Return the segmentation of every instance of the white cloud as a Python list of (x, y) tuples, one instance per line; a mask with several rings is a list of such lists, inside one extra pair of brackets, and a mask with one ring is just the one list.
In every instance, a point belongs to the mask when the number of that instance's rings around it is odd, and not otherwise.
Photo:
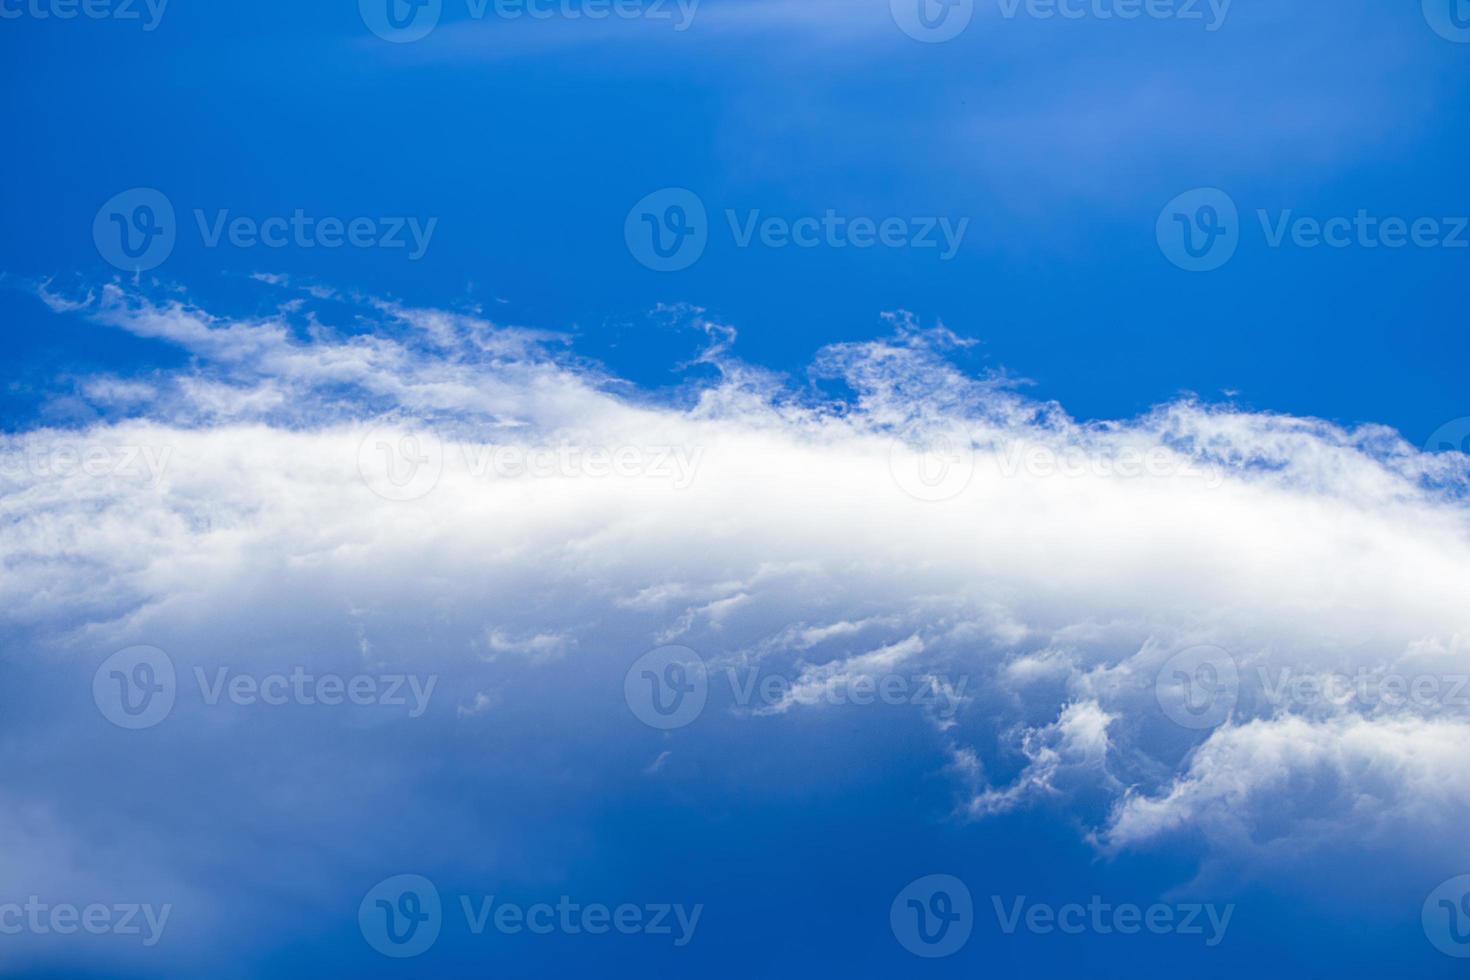
[[(148, 379), (159, 395), (132, 414), (65, 435), (98, 447), (168, 446), (168, 465), (157, 485), (30, 466), (26, 449), (51, 431), (0, 436), (0, 618), (23, 664), (48, 664), (78, 690), (13, 734), (37, 765), (63, 766), (84, 740), (98, 792), (120, 778), (135, 743), (100, 737), (85, 685), (103, 655), (138, 642), (169, 650), (186, 678), (195, 665), (432, 671), (440, 679), (435, 759), (467, 757), (511, 792), (521, 779), (587, 786), (610, 771), (677, 773), (627, 736), (622, 674), (637, 656), (671, 637), (718, 665), (753, 663), (784, 674), (801, 692), (884, 671), (968, 680), (959, 714), (930, 720), (930, 770), (955, 776), (956, 812), (980, 817), (1036, 804), (1074, 806), (1105, 849), (1141, 848), (1190, 826), (1221, 829), (1212, 847), (1246, 847), (1254, 821), (1270, 815), (1281, 837), (1331, 826), (1438, 833), (1465, 812), (1464, 709), (1343, 711), (1329, 719), (1247, 697), (1214, 735), (1171, 725), (1155, 701), (1154, 674), (1180, 648), (1210, 642), (1232, 652), (1247, 679), (1262, 669), (1467, 671), (1470, 563), (1467, 459), (1424, 455), (1389, 432), (1180, 401), (1131, 420), (1085, 425), (996, 377), (970, 378), (946, 360), (959, 338), (895, 317), (893, 338), (824, 350), (813, 373), (842, 378), (857, 396), (840, 411), (718, 352), (719, 381), (655, 403), (574, 359), (556, 336), (499, 327), (473, 312), (416, 311), (377, 301), (351, 307), (353, 331), (334, 331), (322, 310), (235, 321), (177, 301), (156, 303), (112, 285), (79, 308), (100, 323), (178, 344), (195, 356), (188, 369)], [(422, 816), (404, 801), (426, 767), (390, 723), (367, 717), (340, 738), (329, 724), (260, 726), (183, 701), (133, 778), (178, 779), (204, 745), (248, 743), (284, 798), (370, 838), (389, 857)], [(463, 446), (696, 447), (704, 451), (693, 483), (572, 468), (538, 478), (476, 472)], [(278, 815), (243, 776), (205, 771), (214, 806), (180, 803), (147, 832), (176, 840), (155, 871), (186, 883), (218, 878), (190, 845), (210, 822), (229, 827), (245, 809), (269, 825)], [(974, 443), (973, 475), (951, 499), (931, 503), (907, 494), (889, 467), (909, 460), (895, 437), (913, 425), (964, 430)], [(442, 444), (442, 473), (418, 500), (388, 500), (363, 476), (361, 446), (375, 425)], [(1016, 441), (1109, 460), (1148, 450), (1168, 464), (1159, 472), (1042, 473), (1006, 466)], [(739, 725), (883, 723), (889, 712), (729, 712), (716, 702), (686, 737)], [(64, 791), (27, 769), (12, 775), (12, 794), (44, 800)], [(447, 855), (465, 802), (449, 793), (434, 809)], [(350, 801), (324, 796), (322, 772), (359, 772)], [(82, 807), (61, 829), (79, 839), (92, 829)], [(315, 740), (310, 758), (275, 752), (299, 737)], [(322, 876), (343, 871), (323, 834)], [(1303, 778), (1321, 790), (1289, 809)], [(1201, 480), (1182, 464), (1213, 468), (1219, 480)], [(730, 331), (705, 331), (723, 350)], [(288, 874), (294, 854), (270, 862)]]

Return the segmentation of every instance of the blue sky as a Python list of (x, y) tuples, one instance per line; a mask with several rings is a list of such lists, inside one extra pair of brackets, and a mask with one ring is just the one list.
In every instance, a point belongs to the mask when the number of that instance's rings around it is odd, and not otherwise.
[[(377, 0), (231, 5), (96, 1), (70, 19), (66, 0), (0, 0), (6, 153), (0, 155), (0, 486), (0, 757), (6, 761), (0, 963), (19, 976), (549, 975), (984, 976), (1456, 976), (1470, 947), (1470, 894), (1466, 775), (1470, 459), (1466, 389), (1470, 12), (1463, 0), (1156, 3), (1131, 19), (1112, 2), (960, 0), (953, 38), (915, 37), (919, 0), (725, 0), (628, 6), (600, 21), (572, 2), (538, 19), (455, 0), (417, 11), (423, 38), (380, 37)], [(460, 899), (533, 907), (567, 896), (584, 905), (701, 908), (689, 936), (472, 931)], [(7, 927), (6, 902), (169, 905), (161, 942)], [(1086, 906), (1093, 899), (1173, 917), (1230, 909), (1219, 931), (1006, 928), (997, 908)], [(443, 908), (437, 940), (416, 956), (380, 955), (378, 884), (406, 874), (431, 882)], [(965, 883), (968, 938), (944, 957), (908, 929), (907, 887), (934, 874)], [(669, 646), (699, 678), (703, 709), (672, 729), (641, 698), (687, 673), (638, 666)], [(365, 679), (372, 703), (262, 702), (259, 689), (295, 673)], [(1409, 705), (1372, 691), (1339, 703), (1289, 678), (1421, 682)], [(696, 247), (661, 272), (641, 229), (690, 227)], [(1215, 718), (1171, 700), (1176, 675), (1230, 694)], [(141, 723), (127, 696), (168, 674), (171, 707)], [(119, 231), (162, 233), (147, 269), (129, 268)], [(322, 221), (361, 226), (362, 244), (324, 247)], [(854, 705), (853, 684), (889, 680), (903, 696)], [(391, 701), (430, 681), (420, 714)], [(775, 694), (741, 696), (750, 678), (775, 678)]]
[[(34, 277), (74, 270), (105, 274), (86, 230), (101, 203), (132, 186), (158, 187), (186, 213), (434, 216), (440, 220), (429, 252), (417, 263), (388, 250), (206, 249), (189, 233), (164, 271), (193, 290), (229, 290), (233, 276), (280, 269), (348, 286), (370, 285), (417, 302), (486, 304), (513, 321), (578, 333), (591, 351), (642, 383), (664, 382), (675, 357), (647, 340), (646, 312), (659, 302), (694, 302), (742, 328), (742, 350), (755, 362), (799, 373), (825, 341), (880, 333), (879, 312), (903, 307), (984, 340), (981, 362), (1022, 375), (1084, 417), (1126, 417), (1188, 389), (1213, 399), (1230, 390), (1251, 406), (1395, 426), (1416, 440), (1463, 413), (1455, 382), (1466, 351), (1458, 291), (1465, 258), (1452, 250), (1267, 249), (1258, 234), (1216, 275), (1188, 276), (1161, 259), (1151, 230), (1162, 204), (1191, 187), (1223, 187), (1245, 211), (1448, 217), (1470, 211), (1459, 174), (1466, 149), (1465, 50), (1430, 31), (1419, 11), (1364, 3), (1304, 3), (1287, 10), (1239, 4), (1213, 33), (1203, 22), (1006, 19), (989, 3), (954, 42), (922, 45), (897, 31), (882, 3), (787, 4), (707, 0), (682, 33), (670, 23), (472, 20), (464, 3), (450, 2), (440, 29), (415, 45), (388, 45), (365, 31), (354, 4), (258, 4), (250, 16), (180, 3), (149, 33), (131, 21), (11, 21), (4, 37), (11, 80), (3, 206), (10, 227), (2, 260), (12, 275)], [(680, 275), (651, 273), (630, 260), (620, 236), (625, 213), (641, 196), (667, 185), (695, 189), (718, 215), (727, 208), (771, 214), (940, 215), (971, 218), (963, 249), (949, 263), (917, 250), (738, 249), (722, 234), (700, 263)], [(32, 325), (43, 315), (30, 303), (8, 300), (7, 317)], [(53, 364), (78, 356), (41, 348)]]

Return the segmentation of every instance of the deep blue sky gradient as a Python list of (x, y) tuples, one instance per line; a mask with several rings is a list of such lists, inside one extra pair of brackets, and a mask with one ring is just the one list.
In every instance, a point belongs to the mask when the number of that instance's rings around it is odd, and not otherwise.
[[(945, 45), (918, 44), (891, 26), (885, 4), (853, 0), (855, 27), (771, 16), (754, 27), (724, 27), (716, 13), (743, 0), (705, 0), (691, 30), (617, 22), (589, 41), (578, 24), (446, 23), (427, 41), (396, 47), (371, 36), (349, 1), (172, 2), (158, 31), (112, 22), (0, 21), (0, 273), (0, 426), (85, 420), (65, 397), (86, 373), (140, 374), (185, 363), (178, 349), (52, 313), (33, 294), (37, 281), (78, 289), (119, 275), (98, 256), (90, 231), (100, 204), (137, 185), (161, 189), (180, 212), (180, 245), (154, 277), (216, 313), (266, 313), (253, 273), (276, 273), (425, 306), (480, 307), (495, 321), (572, 333), (576, 350), (649, 389), (675, 384), (696, 343), (653, 312), (660, 304), (692, 303), (739, 330), (739, 356), (800, 378), (822, 345), (887, 334), (882, 312), (904, 309), (984, 342), (967, 355), (974, 370), (1005, 369), (1081, 419), (1129, 417), (1188, 392), (1258, 408), (1397, 428), (1414, 444), (1470, 410), (1470, 250), (1268, 249), (1253, 214), (1470, 216), (1470, 48), (1436, 36), (1414, 2), (1237, 0), (1219, 32), (1181, 23), (1001, 20), (988, 2), (967, 34)], [(669, 954), (640, 937), (592, 944), (573, 937), (468, 939), (456, 923), (422, 960), (392, 963), (367, 950), (346, 907), (387, 872), (413, 870), (434, 876), (446, 898), (498, 886), (425, 860), (388, 869), (361, 855), (361, 878), (324, 908), (301, 907), (302, 929), (228, 968), (252, 975), (457, 976), (903, 976), (1024, 977), (1461, 976), (1462, 966), (1427, 947), (1417, 921), (1419, 888), (1366, 897), (1373, 870), (1302, 860), (1310, 898), (1248, 883), (1218, 893), (1240, 905), (1227, 945), (1209, 952), (1179, 937), (1126, 945), (1114, 937), (998, 937), (988, 907), (991, 892), (1064, 902), (1098, 893), (1147, 904), (1195, 879), (1198, 854), (1153, 852), (1100, 860), (1065, 811), (1025, 810), (978, 825), (947, 822), (954, 787), (914, 760), (932, 761), (931, 733), (916, 716), (797, 734), (801, 717), (726, 731), (715, 718), (680, 753), (718, 776), (680, 792), (609, 785), (602, 807), (510, 775), (501, 795), (464, 799), (462, 813), (526, 843), (525, 861), (554, 861), (572, 840), (564, 886), (584, 900), (680, 899), (709, 906), (692, 949)], [(723, 224), (725, 207), (778, 215), (967, 216), (970, 231), (953, 262), (922, 251), (735, 248)], [(247, 215), (421, 216), (439, 219), (427, 256), (413, 263), (401, 251), (202, 248), (192, 209)], [(888, 933), (887, 902), (909, 879), (940, 871), (967, 879), (979, 904), (976, 934), (961, 956), (931, 964), (905, 955)], [(624, 217), (637, 199), (666, 185), (694, 189), (718, 226), (706, 255), (687, 271), (662, 275), (639, 266), (623, 244)], [(1246, 233), (1237, 256), (1220, 271), (1193, 275), (1171, 265), (1154, 241), (1159, 209), (1181, 191), (1222, 187), (1240, 205)], [(586, 776), (604, 752), (653, 757), (661, 736), (644, 732), (648, 744), (604, 749), (595, 730), (584, 735)], [(538, 729), (576, 720), (514, 717), (505, 724), (533, 747)], [(500, 881), (505, 898), (555, 901), (557, 893)], [(802, 775), (835, 767), (845, 778), (808, 786)]]
[[(738, 328), (743, 357), (799, 375), (822, 343), (884, 333), (878, 313), (902, 307), (984, 341), (978, 366), (1005, 367), (1081, 418), (1126, 417), (1185, 391), (1269, 409), (1396, 426), (1414, 443), (1467, 410), (1461, 384), (1467, 351), (1463, 289), (1470, 250), (1267, 249), (1253, 211), (1446, 217), (1470, 213), (1464, 174), (1470, 140), (1469, 50), (1431, 32), (1414, 4), (1306, 2), (1285, 9), (1237, 2), (1220, 31), (1178, 22), (1005, 21), (983, 4), (968, 32), (949, 44), (921, 45), (893, 29), (767, 25), (734, 31), (715, 15), (742, 0), (706, 0), (690, 29), (614, 21), (589, 41), (585, 23), (456, 23), (452, 0), (439, 31), (415, 45), (388, 45), (366, 32), (352, 3), (302, 5), (265, 1), (245, 8), (173, 3), (156, 31), (111, 21), (4, 23), (6, 152), (0, 158), (1, 269), (17, 278), (112, 274), (91, 245), (91, 221), (102, 201), (134, 185), (160, 188), (180, 211), (181, 244), (157, 275), (232, 313), (232, 280), (256, 271), (293, 273), (426, 305), (481, 304), (497, 319), (577, 333), (581, 349), (641, 383), (665, 384), (682, 353), (644, 317), (659, 302), (693, 302)], [(720, 214), (727, 207), (770, 214), (945, 215), (972, 220), (961, 253), (950, 263), (919, 250), (735, 249)], [(191, 210), (248, 215), (415, 215), (440, 218), (428, 255), (410, 263), (401, 251), (201, 248)], [(89, 366), (140, 367), (171, 356), (163, 350), (68, 331), (30, 298), (3, 296), (7, 382)], [(636, 264), (622, 243), (623, 216), (644, 193), (669, 185), (691, 187), (708, 203), (717, 234), (702, 261), (684, 273), (656, 274)], [(1240, 204), (1247, 235), (1234, 261), (1215, 273), (1187, 274), (1168, 263), (1154, 244), (1154, 217), (1177, 192), (1218, 185)], [(881, 4), (853, 3), (853, 21), (867, 26), (888, 15)]]

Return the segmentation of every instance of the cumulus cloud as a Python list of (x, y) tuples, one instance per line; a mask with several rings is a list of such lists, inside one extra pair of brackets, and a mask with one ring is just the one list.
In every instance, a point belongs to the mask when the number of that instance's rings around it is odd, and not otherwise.
[[(235, 867), (234, 888), (258, 887), (275, 870), (295, 882), (303, 848), (322, 882), (350, 875), (351, 860), (331, 843), (344, 826), (391, 857), (426, 819), (405, 797), (435, 799), (433, 846), (471, 825), (462, 788), (440, 785), (440, 771), (473, 771), (503, 790), (573, 786), (590, 796), (620, 772), (686, 779), (685, 755), (630, 739), (623, 673), (650, 647), (678, 642), (709, 663), (712, 702), (686, 738), (790, 721), (852, 725), (858, 706), (821, 695), (890, 677), (950, 692), (949, 713), (900, 699), (855, 717), (881, 728), (898, 712), (917, 713), (929, 731), (927, 769), (952, 781), (957, 820), (1074, 803), (1098, 848), (1117, 854), (1204, 828), (1221, 848), (1321, 832), (1322, 826), (1447, 828), (1469, 803), (1456, 751), (1470, 718), (1450, 697), (1425, 702), (1281, 697), (1280, 670), (1315, 676), (1368, 671), (1447, 677), (1468, 670), (1470, 534), (1465, 457), (1423, 454), (1391, 432), (1179, 400), (1131, 420), (1082, 423), (1003, 376), (966, 374), (960, 335), (894, 315), (889, 338), (826, 348), (805, 380), (782, 379), (736, 360), (731, 328), (684, 310), (685, 325), (710, 337), (715, 379), (655, 400), (577, 358), (559, 335), (496, 324), (478, 311), (422, 310), (371, 298), (311, 294), (265, 318), (234, 318), (112, 284), (51, 307), (189, 351), (191, 364), (135, 390), (113, 378), (86, 385), (105, 421), (69, 431), (41, 429), (0, 437), (0, 612), (37, 714), (11, 731), (33, 763), (12, 775), (18, 806), (68, 792), (41, 774), (81, 751), (97, 789), (128, 798), (129, 778), (170, 782), (195, 772), (212, 799), (154, 811), (139, 836), (159, 842), (153, 870), (191, 890), (220, 878), (203, 851), (203, 826), (270, 831), (288, 812), (255, 792), (249, 767), (206, 767), (213, 749), (256, 760), (291, 807), (338, 822), (276, 856)], [(285, 707), (264, 727), (245, 709), (208, 710), (192, 681), (223, 666), (233, 671), (435, 675), (437, 700), (413, 723), (376, 705), (329, 716)], [(165, 649), (180, 672), (179, 706), (147, 743), (115, 737), (89, 701), (92, 675), (105, 655), (138, 643)], [(1171, 720), (1156, 682), (1181, 651), (1205, 645), (1226, 652), (1238, 681), (1228, 710), (1207, 729)], [(786, 685), (750, 711), (715, 684), (726, 669), (777, 673)], [(130, 450), (167, 460), (154, 480), (121, 465)], [(504, 874), (535, 872), (494, 846), (477, 856)], [(60, 819), (70, 840), (95, 831), (95, 818), (76, 810)], [(355, 773), (342, 799), (324, 791), (323, 772)], [(113, 888), (141, 881), (127, 866), (110, 866)], [(323, 885), (299, 884), (292, 901), (312, 902)], [(310, 756), (283, 747), (310, 739)]]
[(1129, 794), (1116, 808), (1103, 839), (1112, 848), (1134, 847), (1185, 830), (1207, 834), (1229, 849), (1246, 851), (1296, 849), (1346, 837), (1362, 847), (1390, 844), (1407, 828), (1438, 834), (1449, 830), (1470, 808), (1470, 776), (1456, 762), (1470, 733), (1465, 719), (1371, 719), (1352, 715), (1318, 722), (1288, 715), (1220, 729), (1194, 752), (1185, 771), (1156, 796)]

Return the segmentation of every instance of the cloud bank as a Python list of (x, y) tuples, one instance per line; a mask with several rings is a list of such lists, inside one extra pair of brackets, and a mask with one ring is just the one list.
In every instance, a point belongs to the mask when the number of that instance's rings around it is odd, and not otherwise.
[[(620, 779), (681, 781), (694, 746), (793, 717), (872, 731), (874, 753), (897, 717), (920, 718), (928, 742), (914, 764), (947, 780), (959, 823), (1040, 807), (1074, 812), (1080, 834), (1111, 859), (1190, 837), (1209, 855), (1269, 855), (1274, 848), (1329, 847), (1339, 832), (1401, 848), (1416, 834), (1451, 843), (1470, 800), (1459, 755), (1470, 713), (1456, 679), (1470, 670), (1468, 459), (1423, 453), (1391, 432), (1180, 399), (1134, 419), (1083, 424), (1003, 376), (967, 374), (961, 336), (896, 314), (887, 339), (825, 348), (804, 379), (781, 378), (738, 360), (734, 330), (697, 310), (665, 311), (678, 327), (710, 340), (698, 366), (712, 378), (654, 398), (576, 356), (567, 336), (495, 324), (477, 311), (430, 310), (261, 276), (277, 311), (239, 319), (124, 284), (37, 293), (57, 312), (185, 350), (186, 369), (77, 382), (100, 420), (81, 428), (16, 431), (0, 439), (0, 607), (18, 705), (7, 728), (9, 822), (50, 810), (27, 864), (9, 855), (7, 873), (63, 891), (189, 895), (174, 921), (207, 944), (251, 925), (214, 916), (233, 890), (284, 889), (286, 908), (306, 907), (358, 872), (345, 842), (400, 854), (402, 827), (420, 827), (447, 864), (537, 874), (472, 815), (464, 785), (531, 788), (547, 808), (615, 789)], [(297, 702), (266, 715), (239, 701), (210, 705), (193, 681), (223, 669), (243, 674), (434, 675), (438, 685), (422, 718), (374, 701), (329, 712)], [(650, 752), (624, 696), (624, 675), (642, 654), (670, 643), (697, 653), (711, 677), (705, 713)], [(123, 732), (97, 713), (92, 676), (106, 656), (141, 643), (167, 652), (180, 676), (173, 715), (148, 732)], [(291, 845), (211, 855), (211, 833), (270, 838), (291, 826)], [(85, 791), (119, 801), (108, 823), (74, 804)], [(452, 844), (472, 834), (489, 842), (468, 862)], [(66, 875), (86, 855), (88, 882)]]

